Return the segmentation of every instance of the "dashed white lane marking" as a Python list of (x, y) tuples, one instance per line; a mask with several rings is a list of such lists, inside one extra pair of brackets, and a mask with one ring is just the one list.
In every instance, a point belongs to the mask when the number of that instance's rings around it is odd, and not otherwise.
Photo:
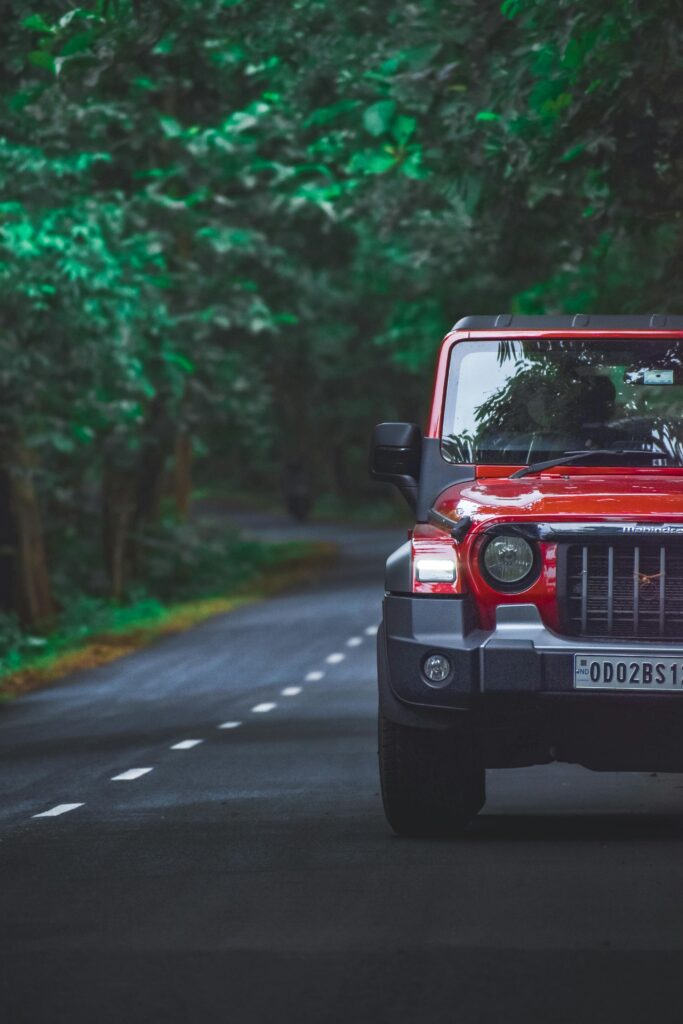
[(318, 670), (314, 670), (307, 673), (305, 677), (305, 682), (315, 682), (321, 680), (324, 676), (324, 672)]
[(141, 768), (136, 768), (130, 769), (111, 778), (111, 781), (132, 781), (152, 771), (153, 767), (145, 767)]
[(177, 750), (186, 750), (191, 749), (203, 742), (203, 739), (187, 739), (172, 745), (170, 749)]
[(379, 626), (370, 626), (365, 629), (365, 635), (370, 636), (375, 636), (378, 631)]
[(282, 696), (290, 697), (299, 695), (302, 691), (302, 687), (292, 686), (284, 688), (281, 692)]
[(353, 648), (359, 646), (362, 642), (362, 638), (357, 636), (353, 636), (346, 641), (346, 646)]
[(243, 724), (239, 721), (228, 721), (219, 725), (218, 728), (228, 730), (235, 729), (241, 726)]
[(325, 660), (327, 664), (337, 664), (341, 662), (346, 658), (345, 654), (339, 652), (335, 652), (327, 656)]
[(67, 803), (65, 804), (60, 804), (46, 811), (33, 815), (32, 818), (53, 817), (57, 816), (80, 807), (84, 805), (83, 803)]
[(273, 702), (265, 702), (256, 705), (251, 709), (253, 713), (265, 713), (270, 711), (274, 709), (277, 705)]

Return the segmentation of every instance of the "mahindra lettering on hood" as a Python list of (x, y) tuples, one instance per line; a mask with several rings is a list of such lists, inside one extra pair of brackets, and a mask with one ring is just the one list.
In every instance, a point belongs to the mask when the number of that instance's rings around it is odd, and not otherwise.
[(383, 622), (378, 635), (380, 771), (385, 812), (395, 832), (411, 835), (459, 833), (485, 804), (485, 768), (517, 767), (560, 760), (608, 771), (683, 771), (683, 316), (516, 317), (506, 316), (461, 319), (444, 339), (438, 361), (431, 412), (425, 433), (412, 423), (381, 423), (373, 431), (371, 477), (397, 485), (415, 513), (410, 538), (387, 561)]

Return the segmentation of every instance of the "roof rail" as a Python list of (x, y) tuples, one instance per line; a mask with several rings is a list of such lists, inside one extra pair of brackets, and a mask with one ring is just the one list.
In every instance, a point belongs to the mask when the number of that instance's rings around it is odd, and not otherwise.
[(521, 315), (499, 314), (488, 316), (466, 316), (455, 323), (453, 330), (495, 330), (502, 329), (514, 331), (535, 330), (650, 330), (683, 330), (683, 316), (666, 314), (624, 315), (594, 315), (578, 314), (556, 315)]

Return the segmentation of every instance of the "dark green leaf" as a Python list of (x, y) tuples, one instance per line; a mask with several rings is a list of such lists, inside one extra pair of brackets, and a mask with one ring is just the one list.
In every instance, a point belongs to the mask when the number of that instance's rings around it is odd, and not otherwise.
[(33, 50), (28, 55), (28, 59), (31, 64), (54, 73), (56, 69), (54, 56), (46, 50)]

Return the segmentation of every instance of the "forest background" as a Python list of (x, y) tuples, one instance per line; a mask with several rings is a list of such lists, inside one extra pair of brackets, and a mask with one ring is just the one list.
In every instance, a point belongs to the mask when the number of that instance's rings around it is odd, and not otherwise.
[(677, 0), (474, 0), (340, 3), (327, 0), (103, 0), (77, 7), (64, 0), (3, 3), (0, 131), (0, 674), (41, 653), (182, 602), (225, 592), (284, 556), (228, 531), (203, 532), (190, 511), (198, 492), (233, 503), (277, 508), (288, 466), (302, 466), (316, 499), (315, 515), (384, 516), (385, 501), (375, 500), (366, 473), (368, 433), (376, 420), (423, 419), (438, 340), (460, 314), (490, 312), (681, 312), (683, 181), (683, 12)]

